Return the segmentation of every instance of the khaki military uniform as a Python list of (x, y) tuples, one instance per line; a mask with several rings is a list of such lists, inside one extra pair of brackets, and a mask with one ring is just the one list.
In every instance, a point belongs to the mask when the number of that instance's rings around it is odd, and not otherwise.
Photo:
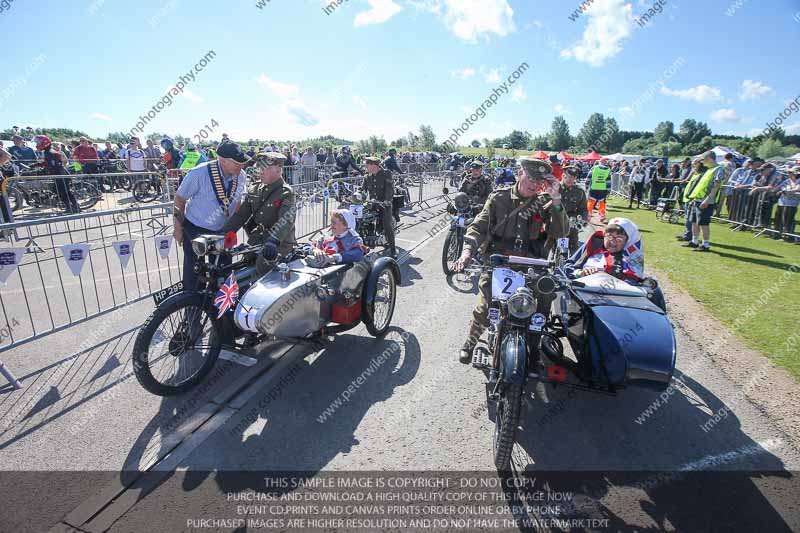
[[(555, 239), (567, 236), (569, 223), (565, 210), (560, 206), (556, 208), (549, 205), (550, 199), (549, 195), (543, 193), (527, 199), (519, 196), (516, 185), (510, 188), (498, 190), (491, 194), (483, 209), (468, 228), (465, 238), (465, 248), (470, 250), (474, 256), (476, 250), (480, 250), (484, 257), (497, 253), (507, 255), (513, 255), (542, 258), (546, 257), (545, 244), (548, 238)], [(489, 324), (487, 314), (491, 296), (491, 272), (484, 272), (479, 281), (479, 301), (473, 311), (473, 317), (470, 327), (469, 339), (474, 344)]]
[[(574, 217), (581, 216), (584, 221), (589, 221), (587, 206), (587, 197), (585, 192), (578, 184), (571, 187), (562, 187), (561, 192), (562, 200), (562, 204), (568, 217)], [(579, 230), (576, 228), (571, 228), (569, 232), (569, 248), (571, 253), (577, 250), (579, 241)]]
[(267, 238), (276, 238), (279, 242), (279, 253), (285, 254), (292, 250), (296, 243), (295, 232), (295, 220), (297, 208), (293, 189), (280, 178), (275, 182), (268, 185), (261, 183), (249, 188), (247, 197), (238, 210), (227, 222), (223, 228), (222, 232), (235, 231), (244, 226), (248, 236), (248, 243), (252, 245), (264, 243)]
[(471, 175), (463, 180), (459, 188), (459, 192), (465, 193), (470, 197), (472, 204), (484, 205), (492, 191), (492, 184), (486, 176), (482, 176), (477, 180), (470, 180)]
[(394, 252), (395, 246), (395, 239), (394, 222), (392, 212), (392, 202), (394, 194), (394, 189), (393, 178), (391, 172), (382, 168), (374, 175), (367, 175), (364, 179), (363, 188), (367, 193), (369, 198), (375, 201), (386, 203), (382, 212), (382, 222), (388, 245)]

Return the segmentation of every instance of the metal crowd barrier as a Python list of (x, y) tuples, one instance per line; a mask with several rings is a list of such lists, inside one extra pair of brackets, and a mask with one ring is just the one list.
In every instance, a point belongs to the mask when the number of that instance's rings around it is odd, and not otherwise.
[[(735, 187), (725, 184), (722, 191), (715, 215), (711, 218), (718, 222), (731, 224), (733, 230), (751, 230), (755, 232), (754, 238), (767, 233), (796, 243), (800, 242), (800, 235), (796, 230), (796, 210), (789, 212), (790, 216), (793, 211), (795, 216), (790, 218), (787, 225), (777, 220), (778, 215), (783, 215), (783, 211), (777, 211), (777, 196), (769, 191), (752, 194), (753, 186)], [(612, 179), (612, 193), (626, 199), (631, 196), (625, 179), (616, 180)], [(678, 204), (682, 206), (683, 186), (678, 186), (679, 196)], [(649, 194), (646, 190), (644, 197), (649, 199)], [(728, 211), (726, 215), (722, 215), (724, 210)], [(725, 192), (730, 191), (730, 196)]]
[[(0, 233), (8, 237), (0, 244), (0, 353), (147, 298), (155, 292), (172, 285), (181, 279), (182, 249), (172, 238), (172, 201), (153, 204), (133, 204), (128, 207), (0, 224)], [(304, 183), (294, 187), (297, 197), (296, 234), (299, 240), (327, 228), (330, 211), (341, 205), (330, 180)], [(410, 206), (421, 205), (428, 207), (442, 195), (442, 189), (449, 180), (451, 172), (433, 172), (394, 177), (406, 182), (411, 199)], [(0, 372), (18, 389), (20, 384), (0, 360)], [(363, 177), (344, 178), (342, 185), (355, 189), (361, 185)], [(244, 232), (240, 230), (239, 241), (245, 241)]]

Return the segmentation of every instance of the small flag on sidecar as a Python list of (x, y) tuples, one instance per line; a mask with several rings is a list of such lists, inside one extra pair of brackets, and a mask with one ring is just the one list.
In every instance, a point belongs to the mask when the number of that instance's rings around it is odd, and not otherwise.
[(214, 305), (219, 311), (217, 318), (218, 319), (222, 317), (224, 313), (233, 307), (239, 295), (238, 285), (234, 271), (230, 275), (220, 288), (214, 301)]

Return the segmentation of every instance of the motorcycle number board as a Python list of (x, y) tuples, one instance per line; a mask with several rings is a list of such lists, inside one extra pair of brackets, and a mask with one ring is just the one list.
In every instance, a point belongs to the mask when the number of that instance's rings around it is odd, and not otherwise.
[(354, 217), (358, 219), (363, 217), (363, 206), (361, 205), (350, 205), (350, 210)]
[(460, 215), (457, 219), (457, 225), (460, 227), (465, 227), (465, 217), (461, 216)]
[(492, 297), (496, 300), (506, 300), (511, 297), (518, 288), (524, 286), (525, 282), (524, 275), (520, 273), (507, 268), (495, 268), (492, 273)]
[(169, 297), (182, 291), (183, 289), (183, 283), (184, 282), (180, 281), (175, 284), (171, 286), (156, 292), (152, 294), (156, 306), (157, 306)]

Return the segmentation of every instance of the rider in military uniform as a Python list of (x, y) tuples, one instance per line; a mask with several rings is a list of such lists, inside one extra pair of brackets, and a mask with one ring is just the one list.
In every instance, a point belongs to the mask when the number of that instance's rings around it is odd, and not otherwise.
[[(574, 166), (569, 166), (563, 169), (562, 184), (561, 190), (562, 204), (568, 217), (576, 217), (580, 216), (584, 221), (589, 222), (586, 191), (576, 183), (576, 179), (580, 174), (580, 169)], [(569, 252), (573, 253), (577, 250), (579, 242), (579, 228), (570, 228), (569, 235)]]
[[(496, 253), (541, 258), (546, 257), (545, 244), (548, 238), (555, 239), (567, 236), (569, 229), (569, 223), (566, 212), (561, 204), (560, 183), (551, 175), (552, 169), (549, 163), (524, 156), (519, 162), (518, 180), (513, 187), (497, 190), (490, 196), (483, 209), (468, 228), (463, 252), (456, 265), (456, 270), (460, 271), (469, 263), (476, 250), (480, 249), (485, 256)], [(479, 281), (479, 301), (474, 309), (469, 334), (460, 352), (459, 361), (465, 364), (471, 362), (473, 350), (479, 338), (488, 325), (487, 313), (491, 297), (491, 272), (484, 272)]]
[(296, 244), (295, 231), (296, 202), (294, 193), (291, 187), (285, 183), (282, 177), (282, 170), (286, 157), (282, 154), (275, 152), (261, 152), (251, 159), (259, 170), (261, 182), (249, 189), (245, 200), (237, 211), (224, 225), (221, 232), (235, 231), (244, 226), (247, 232), (249, 245), (264, 244), (263, 255), (266, 260), (273, 260), (280, 253), (285, 254), (291, 251)]
[(470, 164), (470, 172), (462, 182), (459, 188), (459, 192), (465, 193), (470, 197), (470, 201), (473, 206), (478, 206), (479, 210), (485, 204), (492, 191), (492, 181), (483, 175), (483, 170), (484, 164), (477, 159)]
[(370, 199), (382, 203), (383, 207), (381, 215), (383, 228), (391, 253), (391, 257), (396, 257), (395, 235), (392, 212), (392, 203), (394, 192), (393, 178), (390, 171), (381, 168), (379, 159), (375, 157), (367, 157), (365, 160), (366, 164), (367, 176), (365, 177), (363, 186)]

